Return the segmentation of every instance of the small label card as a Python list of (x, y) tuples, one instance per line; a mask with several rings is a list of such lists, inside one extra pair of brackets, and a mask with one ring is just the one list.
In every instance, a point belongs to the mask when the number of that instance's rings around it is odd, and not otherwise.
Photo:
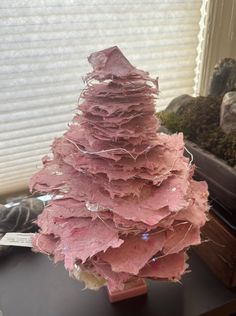
[(25, 233), (13, 232), (9, 232), (11, 233), (6, 233), (0, 240), (0, 247), (1, 245), (8, 246), (13, 246), (30, 247), (31, 249), (32, 245), (32, 239), (34, 235), (34, 233)]

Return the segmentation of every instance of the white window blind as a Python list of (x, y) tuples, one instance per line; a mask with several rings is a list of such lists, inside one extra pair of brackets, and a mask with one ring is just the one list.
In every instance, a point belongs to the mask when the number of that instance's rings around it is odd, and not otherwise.
[(50, 145), (55, 136), (61, 136), (72, 116), (72, 112), (76, 107), (77, 100), (83, 85), (81, 77), (90, 70), (86, 57), (92, 52), (111, 46), (118, 45), (133, 64), (137, 67), (150, 72), (154, 77), (159, 76), (160, 94), (157, 104), (158, 109), (164, 108), (172, 98), (184, 93), (192, 94), (194, 83), (194, 71), (196, 64), (201, 0), (89, 0), (1, 0), (0, 5), (0, 144), (0, 194), (22, 189), (27, 187), (28, 180), (40, 165), (40, 160), (42, 156), (50, 151)]

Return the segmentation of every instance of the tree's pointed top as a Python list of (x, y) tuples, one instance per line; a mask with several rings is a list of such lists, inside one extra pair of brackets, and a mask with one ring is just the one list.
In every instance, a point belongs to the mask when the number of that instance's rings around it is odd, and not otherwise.
[(92, 53), (88, 58), (89, 63), (92, 65), (94, 71), (103, 73), (103, 75), (108, 75), (112, 76), (121, 77), (127, 76), (132, 72), (136, 69), (135, 68), (128, 60), (117, 46), (115, 46), (96, 52)]

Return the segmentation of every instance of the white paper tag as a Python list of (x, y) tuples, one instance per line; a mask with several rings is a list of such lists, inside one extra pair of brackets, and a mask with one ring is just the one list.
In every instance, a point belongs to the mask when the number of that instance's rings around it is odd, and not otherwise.
[(28, 247), (32, 247), (32, 239), (34, 235), (34, 233), (25, 233), (13, 232), (9, 232), (11, 233), (6, 233), (0, 240), (0, 245), (9, 246), (15, 246)]

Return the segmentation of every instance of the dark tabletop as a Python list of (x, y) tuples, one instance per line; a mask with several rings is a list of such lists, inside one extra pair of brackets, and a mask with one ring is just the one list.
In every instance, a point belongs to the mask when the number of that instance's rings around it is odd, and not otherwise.
[(142, 296), (113, 304), (109, 303), (105, 287), (96, 292), (88, 290), (81, 291), (83, 287), (81, 283), (69, 277), (67, 272), (62, 265), (55, 265), (44, 255), (31, 253), (30, 250), (19, 248), (5, 258), (0, 258), (0, 316), (89, 316), (96, 315), (107, 316), (119, 315), (172, 316), (192, 316), (201, 315), (211, 310), (215, 310), (214, 315), (227, 315), (223, 313), (219, 314), (215, 313), (223, 304), (225, 307), (230, 306), (232, 312), (236, 311), (236, 293), (225, 288), (215, 277), (197, 255), (191, 252), (189, 261), (192, 272), (184, 276), (182, 280), (182, 284), (167, 282), (158, 282), (148, 281), (149, 290), (147, 296)]

